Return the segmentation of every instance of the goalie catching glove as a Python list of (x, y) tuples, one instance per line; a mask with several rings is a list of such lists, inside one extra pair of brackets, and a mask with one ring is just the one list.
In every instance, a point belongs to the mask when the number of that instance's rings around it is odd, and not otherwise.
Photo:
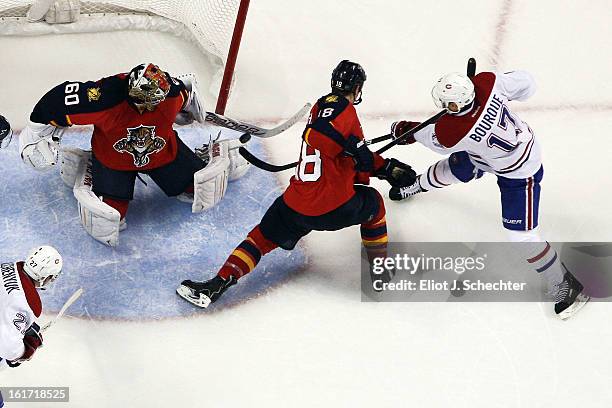
[(203, 123), (205, 122), (206, 113), (199, 99), (199, 94), (197, 78), (192, 72), (187, 74), (179, 75), (177, 78), (183, 83), (188, 91), (189, 97), (182, 110), (177, 115), (174, 122), (179, 125), (188, 125), (194, 122)]

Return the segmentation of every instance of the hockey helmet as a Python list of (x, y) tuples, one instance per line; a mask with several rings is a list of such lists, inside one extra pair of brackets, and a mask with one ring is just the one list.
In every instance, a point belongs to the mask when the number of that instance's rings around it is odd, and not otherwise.
[(35, 287), (44, 290), (62, 273), (63, 261), (61, 256), (56, 249), (50, 246), (41, 246), (31, 250), (28, 255), (24, 264), (24, 272), (34, 281)]
[[(452, 114), (463, 112), (471, 108), (475, 98), (475, 90), (473, 82), (466, 75), (458, 73), (450, 73), (440, 78), (433, 87), (431, 92), (432, 98), (436, 106), (440, 108), (445, 109)], [(459, 110), (456, 112), (449, 110), (449, 103), (455, 103)]]
[(331, 83), (332, 90), (336, 90), (345, 93), (355, 93), (355, 99), (354, 104), (357, 105), (362, 101), (361, 94), (363, 85), (366, 79), (366, 75), (364, 70), (360, 64), (346, 60), (342, 60), (332, 72)]
[(142, 107), (149, 111), (153, 111), (157, 105), (165, 99), (170, 90), (170, 81), (166, 73), (160, 69), (157, 65), (150, 63), (145, 63), (139, 65), (131, 70), (129, 74), (128, 83), (129, 89), (128, 93), (130, 97), (137, 106)]

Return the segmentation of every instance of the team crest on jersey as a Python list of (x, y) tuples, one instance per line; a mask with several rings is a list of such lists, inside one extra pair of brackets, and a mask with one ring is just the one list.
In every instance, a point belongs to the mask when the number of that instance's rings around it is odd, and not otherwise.
[(90, 102), (99, 100), (101, 96), (100, 88), (99, 87), (97, 88), (91, 88), (87, 89), (87, 95)]
[(150, 160), (150, 155), (158, 152), (164, 148), (167, 142), (162, 138), (155, 135), (155, 126), (145, 126), (141, 125), (137, 127), (127, 129), (128, 133), (127, 137), (118, 140), (112, 147), (119, 153), (128, 153), (132, 155), (135, 167), (143, 167), (149, 164)]

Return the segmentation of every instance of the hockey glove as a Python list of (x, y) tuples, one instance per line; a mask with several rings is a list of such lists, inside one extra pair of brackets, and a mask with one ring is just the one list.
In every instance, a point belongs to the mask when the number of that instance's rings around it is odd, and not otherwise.
[[(411, 129), (419, 125), (419, 122), (405, 121), (396, 121), (391, 126), (391, 132), (394, 140), (400, 137)], [(410, 136), (401, 141), (399, 144), (406, 145), (416, 142), (414, 135), (410, 135)]]
[(34, 322), (28, 329), (25, 334), (23, 340), (25, 348), (25, 352), (19, 359), (11, 361), (7, 361), (7, 364), (11, 367), (18, 367), (22, 363), (31, 359), (38, 348), (42, 346), (43, 342), (42, 334), (40, 332), (40, 326)]
[(395, 159), (385, 159), (385, 164), (377, 170), (375, 175), (379, 178), (387, 181), (392, 187), (404, 187), (412, 185), (416, 181), (417, 175), (415, 171), (410, 166)]
[(374, 158), (373, 154), (363, 140), (358, 138), (354, 135), (350, 135), (345, 144), (344, 151), (347, 155), (353, 158), (355, 162), (355, 171), (360, 172), (371, 173), (374, 169)]
[(0, 116), (0, 148), (4, 148), (8, 146), (10, 144), (12, 137), (12, 130), (10, 125), (8, 121), (1, 115)]

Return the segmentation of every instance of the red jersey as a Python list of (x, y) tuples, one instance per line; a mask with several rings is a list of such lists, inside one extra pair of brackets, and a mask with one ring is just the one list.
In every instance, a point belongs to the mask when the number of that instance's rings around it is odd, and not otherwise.
[[(296, 168), (296, 174), (291, 178), (290, 183), (283, 196), (285, 203), (295, 211), (308, 216), (317, 216), (330, 212), (350, 200), (355, 193), (354, 186), (356, 182), (368, 185), (369, 175), (358, 174), (355, 170), (355, 164), (352, 158), (344, 155), (346, 139), (351, 135), (363, 140), (363, 131), (354, 106), (345, 97), (332, 93), (319, 99), (311, 110), (308, 123), (303, 133), (300, 159)], [(385, 160), (374, 152), (375, 168), (382, 166)]]
[(128, 97), (128, 74), (120, 74), (93, 82), (66, 82), (50, 90), (36, 105), (30, 118), (33, 122), (62, 127), (77, 125), (94, 125), (91, 143), (93, 154), (105, 166), (114, 170), (129, 171), (137, 171), (148, 170), (163, 166), (173, 161), (177, 153), (177, 142), (173, 124), (177, 114), (183, 109), (188, 97), (188, 91), (181, 81), (171, 78), (171, 87), (168, 96), (151, 112), (145, 111), (141, 114)]

